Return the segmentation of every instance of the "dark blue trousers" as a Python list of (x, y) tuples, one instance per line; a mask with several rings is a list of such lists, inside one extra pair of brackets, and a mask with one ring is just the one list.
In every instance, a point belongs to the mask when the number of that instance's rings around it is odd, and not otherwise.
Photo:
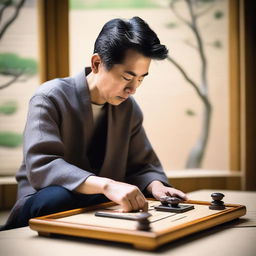
[(85, 207), (91, 205), (97, 204), (109, 201), (103, 194), (86, 195), (72, 192), (60, 186), (50, 186), (40, 190), (31, 196), (25, 203), (21, 210), (19, 215), (13, 226), (8, 228), (15, 228), (20, 227), (27, 226), (30, 218), (38, 217), (58, 212), (72, 209)]

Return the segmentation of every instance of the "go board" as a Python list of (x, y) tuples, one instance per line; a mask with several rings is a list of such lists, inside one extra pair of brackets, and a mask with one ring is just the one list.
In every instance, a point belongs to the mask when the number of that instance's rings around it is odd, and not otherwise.
[[(209, 208), (210, 202), (187, 200), (184, 204), (193, 206), (191, 210), (185, 212), (177, 213), (162, 211), (158, 211), (154, 208), (159, 206), (160, 202), (152, 199), (148, 200), (150, 217), (146, 218), (149, 222), (150, 229), (146, 230), (147, 231), (138, 229), (138, 221), (141, 212), (124, 213), (120, 213), (120, 207), (112, 202), (97, 205), (53, 214), (41, 217), (31, 219), (29, 222), (30, 228), (36, 231), (41, 235), (49, 236), (52, 234), (57, 234), (82, 237), (104, 240), (128, 243), (132, 244), (136, 248), (147, 250), (153, 250), (162, 245), (169, 242), (199, 231), (210, 228), (215, 226), (232, 220), (244, 215), (247, 212), (245, 206), (233, 204), (225, 204), (225, 209), (221, 210), (213, 210)], [(111, 217), (102, 217), (101, 213), (111, 213)], [(118, 218), (112, 215), (118, 214)]]

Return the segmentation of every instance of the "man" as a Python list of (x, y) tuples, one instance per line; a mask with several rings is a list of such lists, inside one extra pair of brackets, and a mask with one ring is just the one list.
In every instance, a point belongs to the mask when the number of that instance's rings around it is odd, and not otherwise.
[(131, 95), (135, 93), (137, 89), (148, 74), (151, 59), (165, 59), (168, 52), (165, 46), (161, 45), (157, 36), (141, 18), (135, 17), (129, 20), (114, 19), (105, 24), (95, 43), (94, 52), (91, 58), (91, 68), (73, 77), (52, 80), (47, 82), (40, 87), (30, 101), (28, 116), (24, 134), (24, 159), (21, 167), (16, 177), (18, 182), (18, 198), (7, 223), (6, 228), (13, 228), (27, 225), (30, 218), (70, 209), (76, 208), (111, 200), (119, 204), (124, 212), (139, 210), (147, 210), (147, 203), (144, 195), (152, 195), (157, 199), (166, 195), (176, 196), (186, 199), (186, 194), (169, 186), (168, 181), (162, 169), (161, 165), (148, 140), (142, 126), (142, 112)]

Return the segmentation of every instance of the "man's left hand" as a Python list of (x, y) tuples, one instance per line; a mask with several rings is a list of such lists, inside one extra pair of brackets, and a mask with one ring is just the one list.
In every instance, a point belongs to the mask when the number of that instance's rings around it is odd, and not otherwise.
[(178, 197), (182, 199), (183, 200), (188, 200), (188, 198), (186, 195), (186, 194), (179, 190), (174, 188), (165, 186), (162, 182), (155, 180), (148, 185), (147, 190), (149, 192), (153, 195), (155, 199), (160, 200), (161, 197), (166, 196)]

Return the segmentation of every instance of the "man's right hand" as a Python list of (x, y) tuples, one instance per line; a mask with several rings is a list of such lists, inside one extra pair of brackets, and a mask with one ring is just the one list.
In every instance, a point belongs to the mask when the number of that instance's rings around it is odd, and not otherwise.
[(140, 210), (147, 211), (148, 209), (148, 204), (144, 196), (138, 187), (125, 183), (116, 181), (106, 178), (94, 176), (89, 176), (84, 183), (79, 186), (76, 190), (77, 192), (87, 194), (94, 194), (101, 193), (105, 195), (109, 200), (113, 201), (121, 206), (123, 212), (127, 212)]
[(111, 200), (121, 205), (123, 212), (127, 212), (140, 210), (147, 211), (148, 209), (148, 204), (144, 196), (138, 187), (126, 183), (113, 181), (114, 180), (110, 180), (110, 182), (108, 182), (104, 188), (104, 195)]

